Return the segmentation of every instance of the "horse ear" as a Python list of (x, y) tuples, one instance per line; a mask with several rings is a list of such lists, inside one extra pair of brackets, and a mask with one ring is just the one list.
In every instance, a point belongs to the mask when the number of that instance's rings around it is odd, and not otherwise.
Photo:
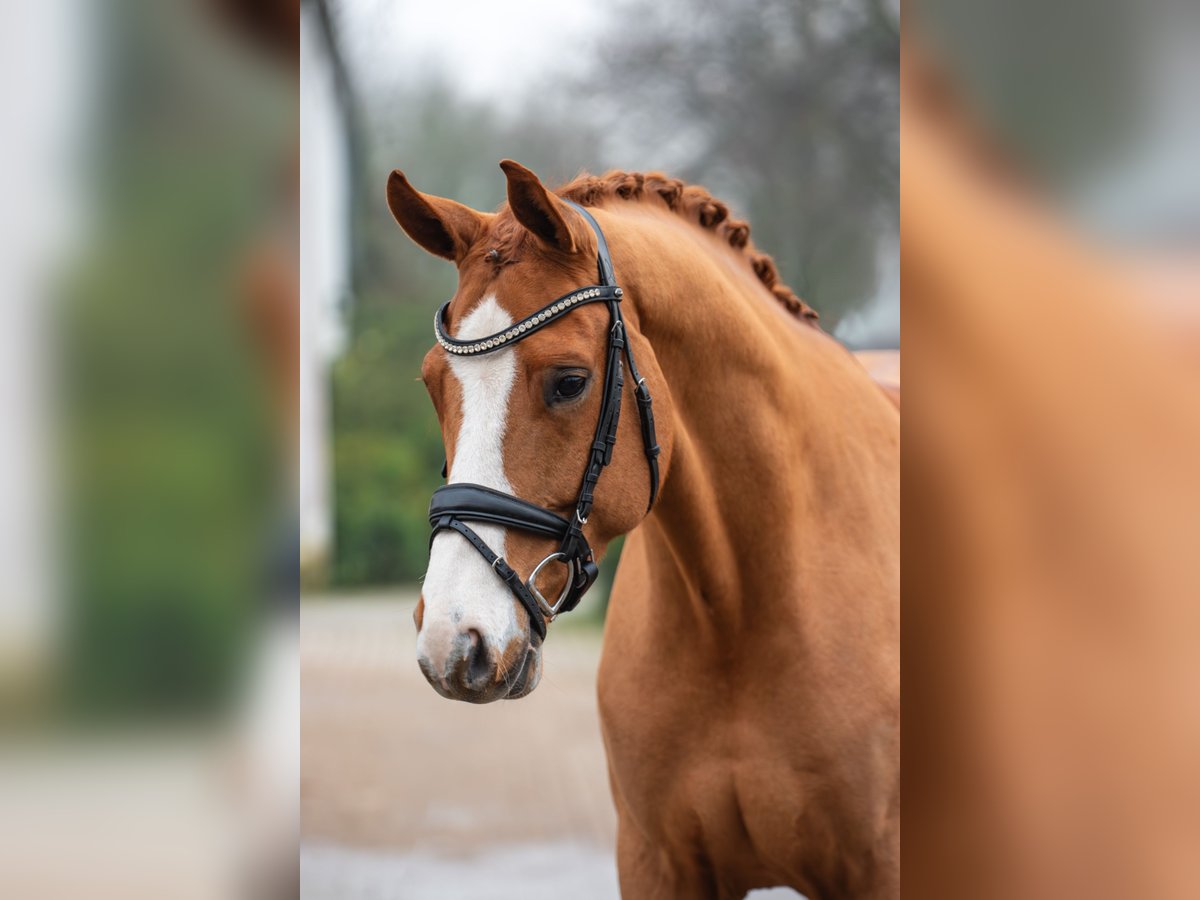
[(573, 223), (578, 223), (578, 217), (557, 197), (547, 190), (533, 172), (516, 162), (506, 159), (499, 163), (506, 176), (508, 201), (511, 211), (520, 224), (546, 245), (567, 253), (575, 252), (579, 245), (573, 230)]
[(451, 200), (421, 193), (412, 187), (402, 172), (394, 170), (389, 177), (387, 185), (387, 201), (394, 218), (413, 241), (429, 252), (457, 263), (461, 261), (475, 242), (484, 232), (487, 218), (484, 214)]

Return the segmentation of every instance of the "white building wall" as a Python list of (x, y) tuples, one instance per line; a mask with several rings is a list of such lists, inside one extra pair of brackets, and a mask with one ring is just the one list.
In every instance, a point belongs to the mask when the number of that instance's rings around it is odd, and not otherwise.
[(335, 89), (332, 64), (311, 6), (303, 6), (300, 31), (301, 75), (301, 162), (300, 299), (301, 305), (299, 398), (300, 409), (298, 490), (301, 564), (306, 566), (329, 555), (332, 539), (332, 503), (330, 481), (330, 435), (328, 367), (342, 339), (337, 305), (347, 291), (349, 266), (347, 147)]

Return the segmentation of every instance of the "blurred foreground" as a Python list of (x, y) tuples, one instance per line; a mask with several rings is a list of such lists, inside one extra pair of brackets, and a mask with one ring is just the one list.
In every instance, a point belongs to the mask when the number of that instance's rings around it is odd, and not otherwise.
[[(918, 32), (915, 25), (903, 50), (901, 223), (907, 387), (904, 424), (905, 893), (920, 898), (1194, 898), (1200, 895), (1200, 130), (1187, 130), (1183, 105), (1174, 105), (1181, 83), (1147, 96), (1145, 77), (1184, 47), (1193, 62), (1198, 15), (1171, 4), (1107, 4), (1101, 13), (1088, 6), (1085, 35), (1060, 3), (1031, 42), (1028, 58), (1002, 40), (997, 21), (1030, 32), (1029, 9), (970, 6), (958, 28)], [(1122, 178), (1142, 202), (1120, 204), (1121, 228), (1070, 208), (1063, 199), (1098, 181), (1073, 170), (1068, 176), (1000, 128), (994, 105), (951, 63), (973, 47), (996, 81), (1038, 82), (1037, 93), (1008, 93), (1007, 109), (1028, 123), (1054, 112), (1056, 101), (1086, 112), (1040, 130), (1094, 151), (1088, 162), (1098, 166), (1106, 144), (1098, 121), (1117, 92), (1097, 92), (1083, 74), (1091, 63), (1120, 81), (1142, 114), (1156, 108), (1172, 128), (1156, 132), (1152, 115), (1120, 118), (1126, 152), (1153, 162), (1157, 197), (1110, 168), (1100, 181)], [(1192, 135), (1191, 165), (1176, 169), (1184, 133)], [(1102, 49), (1115, 42), (1125, 53), (1110, 58)]]
[(0, 56), (0, 100), (12, 137), (0, 150), (13, 189), (0, 217), (0, 360), (0, 571), (0, 896), (7, 898), (276, 898), (296, 895), (298, 697), (295, 616), (287, 614), (296, 582), (294, 502), (295, 352), (298, 340), (296, 4), (184, 0), (47, 0), (7, 6)]

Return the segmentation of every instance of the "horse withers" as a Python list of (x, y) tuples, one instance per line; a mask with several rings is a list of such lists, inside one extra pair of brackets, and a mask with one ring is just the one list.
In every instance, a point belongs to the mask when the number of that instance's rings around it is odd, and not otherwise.
[(589, 587), (596, 561), (615, 537), (628, 534), (608, 611), (597, 690), (617, 820), (621, 893), (627, 898), (743, 897), (752, 888), (788, 884), (813, 899), (899, 895), (899, 411), (851, 354), (816, 327), (816, 315), (779, 280), (773, 260), (753, 248), (747, 226), (701, 188), (656, 174), (585, 175), (552, 193), (526, 168), (507, 160), (508, 204), (490, 214), (416, 191), (399, 171), (388, 180), (388, 206), (411, 239), (459, 268), (458, 291), (437, 317), (437, 341), (421, 368), (444, 433), (450, 487), (434, 495), (431, 560), (415, 615), (420, 668), (439, 694), (472, 703), (524, 696), (539, 683), (545, 625)]

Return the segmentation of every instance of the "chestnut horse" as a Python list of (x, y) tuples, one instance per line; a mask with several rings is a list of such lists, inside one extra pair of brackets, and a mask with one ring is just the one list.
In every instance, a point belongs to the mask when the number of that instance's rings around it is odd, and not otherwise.
[[(596, 281), (597, 237), (565, 198), (588, 208), (606, 236), (620, 286), (627, 337), (655, 404), (662, 489), (648, 514), (647, 462), (636, 413), (620, 417), (614, 454), (598, 485), (585, 536), (599, 554), (616, 537), (627, 534), (606, 623), (597, 691), (618, 822), (617, 853), (622, 895), (627, 898), (739, 898), (755, 887), (790, 885), (813, 899), (897, 897), (899, 886), (899, 411), (852, 355), (815, 326), (816, 315), (779, 281), (772, 259), (754, 250), (747, 226), (701, 188), (655, 174), (584, 176), (552, 193), (527, 169), (507, 160), (508, 203), (493, 215), (419, 192), (397, 171), (388, 182), (388, 203), (397, 221), (418, 245), (457, 264), (460, 282), (444, 318), (446, 334), (470, 341), (511, 327), (556, 297)], [(438, 413), (447, 450), (450, 483), (473, 482), (571, 516), (596, 425), (610, 321), (602, 303), (582, 307), (521, 342), (477, 358), (453, 356), (437, 344), (424, 359), (422, 374)], [(439, 694), (475, 702), (523, 696), (537, 686), (542, 647), (524, 607), (464, 536), (444, 530), (436, 535), (416, 617), (420, 668)], [(490, 523), (476, 530), (523, 578), (555, 548), (548, 538)], [(567, 578), (560, 570), (542, 589), (555, 597)], [(632, 378), (624, 386), (626, 410), (635, 410)]]

